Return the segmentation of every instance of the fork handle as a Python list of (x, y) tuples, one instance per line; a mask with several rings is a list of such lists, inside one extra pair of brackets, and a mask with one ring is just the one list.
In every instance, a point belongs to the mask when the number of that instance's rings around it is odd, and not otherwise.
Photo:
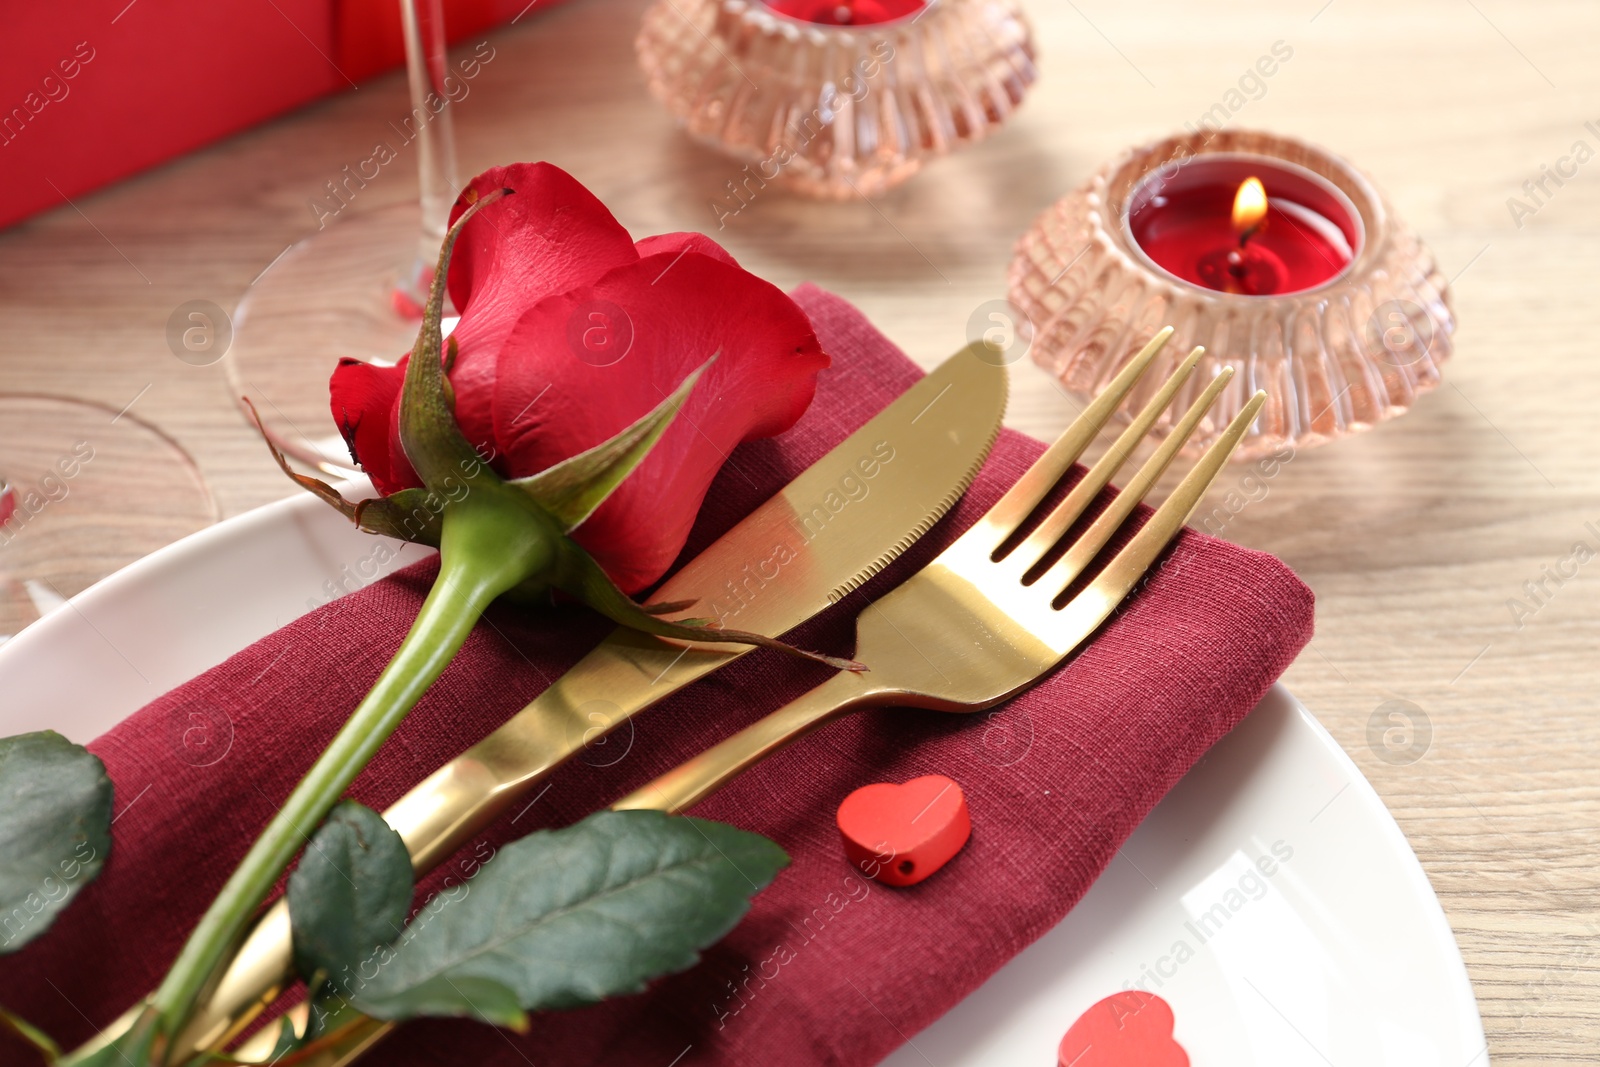
[(647, 784), (613, 804), (612, 810), (657, 810), (676, 814), (698, 803), (752, 765), (825, 722), (848, 711), (878, 703), (884, 692), (867, 673), (843, 671), (786, 705)]

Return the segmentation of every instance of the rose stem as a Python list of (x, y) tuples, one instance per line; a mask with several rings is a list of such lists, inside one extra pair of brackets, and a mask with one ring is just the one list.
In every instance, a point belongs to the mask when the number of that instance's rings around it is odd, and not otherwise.
[(554, 554), (543, 533), (493, 501), (498, 493), (471, 494), (446, 512), (442, 535), (440, 572), (405, 640), (365, 699), (264, 830), (198, 924), (149, 1004), (160, 1014), (162, 1032), (170, 1039), (177, 1039), (213, 975), (230, 959), (257, 910), (306, 839), (308, 829), (316, 827), (461, 647), (480, 615), (496, 597), (547, 567)]

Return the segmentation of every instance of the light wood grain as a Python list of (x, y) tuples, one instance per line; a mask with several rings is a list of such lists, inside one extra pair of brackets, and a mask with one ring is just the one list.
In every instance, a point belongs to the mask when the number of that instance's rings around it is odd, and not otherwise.
[[(1404, 418), (1365, 436), (1299, 455), (1224, 531), (1233, 540), (1281, 554), (1318, 593), (1319, 636), (1285, 679), (1373, 779), (1421, 858), (1459, 939), (1480, 1003), (1494, 1061), (1503, 1066), (1593, 1061), (1600, 1044), (1600, 871), (1599, 560), (1585, 566), (1520, 627), (1507, 603), (1582, 540), (1600, 550), (1600, 474), (1596, 474), (1596, 278), (1600, 278), (1600, 160), (1591, 162), (1518, 229), (1505, 201), (1581, 138), (1600, 148), (1584, 121), (1600, 119), (1600, 10), (1583, 0), (1517, 5), (1505, 0), (1305, 0), (1212, 5), (1033, 0), (1044, 78), (1014, 123), (990, 143), (946, 161), (878, 202), (820, 206), (768, 191), (717, 236), (750, 268), (785, 287), (810, 279), (846, 295), (918, 359), (930, 364), (960, 345), (973, 308), (1002, 295), (1011, 244), (1037, 213), (1115, 152), (1198, 119), (1280, 38), (1295, 54), (1233, 122), (1298, 134), (1345, 153), (1375, 176), (1452, 273), (1460, 329), (1445, 385)], [(77, 202), (0, 235), (0, 391), (69, 394), (132, 410), (172, 435), (194, 457), (225, 515), (237, 513), (290, 491), (232, 406), (219, 368), (187, 367), (166, 347), (166, 317), (179, 302), (203, 297), (229, 307), (264, 264), (313, 226), (307, 202), (342, 165), (362, 158), (405, 104), (402, 82), (391, 76)], [(511, 159), (552, 158), (587, 182), (635, 233), (717, 228), (710, 202), (737, 167), (683, 139), (645, 93), (631, 51), (641, 0), (584, 0), (494, 35), (498, 54), (459, 111), (463, 172)], [(1418, 763), (1392, 767), (1368, 748), (1367, 721), (1382, 701), (1415, 702), (1433, 723), (1432, 747)], [(1042, 371), (1018, 367), (1011, 425), (1051, 437), (1073, 412)], [(413, 160), (402, 157), (363, 193), (355, 211), (412, 196)]]

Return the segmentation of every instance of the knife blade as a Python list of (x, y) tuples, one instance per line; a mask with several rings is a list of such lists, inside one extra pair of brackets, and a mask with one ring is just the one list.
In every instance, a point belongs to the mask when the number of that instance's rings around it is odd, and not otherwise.
[[(983, 345), (975, 343), (946, 360), (673, 575), (654, 596), (659, 601), (696, 600), (695, 616), (710, 615), (730, 627), (778, 637), (842, 598), (888, 565), (945, 514), (968, 488), (998, 435), (1007, 397), (1007, 372)], [(750, 646), (669, 644), (631, 630), (618, 629), (498, 729), (428, 777), (383, 814), (403, 839), (419, 875), (433, 869), (575, 752), (675, 691), (751, 651)], [(217, 1047), (235, 1037), (292, 979), (288, 909), (281, 899), (263, 915), (174, 1048), (172, 1054)]]

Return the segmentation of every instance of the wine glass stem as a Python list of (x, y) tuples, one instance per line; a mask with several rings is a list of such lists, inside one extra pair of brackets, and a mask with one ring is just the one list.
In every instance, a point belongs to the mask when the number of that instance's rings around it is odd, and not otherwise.
[(418, 171), (422, 220), (417, 259), (427, 268), (431, 268), (447, 230), (449, 211), (459, 192), (453, 129), (453, 107), (446, 89), (446, 40), (440, 0), (399, 0), (407, 59), (409, 95), (418, 135)]

